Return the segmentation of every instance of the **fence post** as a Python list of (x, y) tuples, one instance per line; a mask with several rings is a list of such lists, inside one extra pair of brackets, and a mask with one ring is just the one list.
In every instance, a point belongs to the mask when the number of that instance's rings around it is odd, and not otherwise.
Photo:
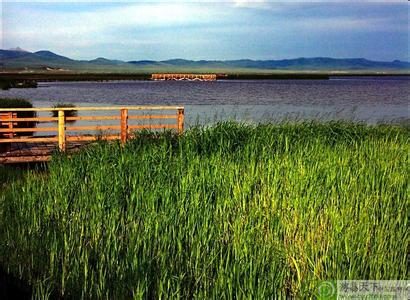
[(58, 136), (59, 148), (61, 151), (65, 151), (66, 147), (65, 128), (65, 111), (63, 110), (59, 110), (58, 113)]
[[(14, 137), (13, 126), (14, 125), (12, 120), (11, 120), (13, 117), (13, 115), (17, 115), (10, 112), (7, 113), (7, 117), (10, 121), (8, 123), (8, 129), (10, 130), (9, 134), (5, 134), (5, 136), (11, 139), (15, 138)], [(6, 152), (11, 151), (12, 145), (12, 143), (7, 143), (5, 147), (5, 150)]]
[(9, 138), (13, 138), (14, 136), (13, 127), (13, 123), (12, 118), (13, 120), (13, 114), (12, 112), (8, 112), (8, 116), (7, 117), (10, 121), (8, 123), (8, 128), (10, 131), (9, 135), (8, 136)]
[(128, 134), (128, 109), (121, 109), (121, 144), (124, 145), (125, 145), (127, 140)]
[(179, 108), (178, 111), (178, 115), (177, 119), (178, 125), (178, 134), (182, 134), (184, 130), (184, 108)]

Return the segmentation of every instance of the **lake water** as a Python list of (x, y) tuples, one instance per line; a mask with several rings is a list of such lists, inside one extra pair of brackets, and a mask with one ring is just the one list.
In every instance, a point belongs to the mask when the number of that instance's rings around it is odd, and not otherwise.
[(30, 99), (36, 107), (52, 106), (60, 102), (71, 103), (81, 106), (122, 105), (184, 105), (186, 113), (186, 125), (208, 123), (220, 120), (232, 119), (248, 122), (276, 122), (286, 120), (308, 120), (312, 119), (329, 120), (347, 120), (360, 121), (372, 124), (382, 122), (409, 122), (410, 76), (381, 78), (374, 77), (334, 78), (327, 80), (253, 80), (202, 82), (164, 81), (125, 81), (103, 82), (50, 82), (39, 83), (38, 89), (13, 89), (6, 91), (0, 91), (0, 97), (16, 97)]

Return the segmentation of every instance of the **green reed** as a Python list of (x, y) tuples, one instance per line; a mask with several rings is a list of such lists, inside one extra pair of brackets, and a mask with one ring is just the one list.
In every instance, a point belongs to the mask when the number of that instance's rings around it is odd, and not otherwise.
[(263, 298), (314, 297), (318, 281), (326, 279), (408, 279), (407, 245), (409, 241), (408, 228), (408, 173), (409, 129), (391, 125), (369, 126), (339, 122), (271, 125), (248, 125), (233, 123), (221, 123), (205, 128), (195, 127), (178, 137), (169, 132), (133, 139), (123, 148), (117, 143), (99, 143), (70, 158), (57, 154), (49, 165), (48, 176), (33, 173), (8, 187), (0, 196), (0, 263), (4, 269), (30, 283), (35, 297), (58, 296), (93, 298)]

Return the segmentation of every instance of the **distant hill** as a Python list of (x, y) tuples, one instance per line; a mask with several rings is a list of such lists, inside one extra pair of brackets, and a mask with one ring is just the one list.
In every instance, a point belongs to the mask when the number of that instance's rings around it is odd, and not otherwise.
[(201, 60), (197, 61), (182, 59), (173, 59), (161, 61), (146, 60), (132, 61), (111, 60), (101, 57), (91, 60), (76, 60), (45, 50), (34, 52), (29, 52), (19, 48), (5, 50), (0, 50), (0, 65), (3, 70), (18, 69), (57, 69), (77, 71), (116, 71), (139, 72), (224, 72), (264, 72), (266, 73), (278, 71), (371, 71), (410, 72), (410, 62), (396, 60), (391, 62), (372, 61), (362, 58), (350, 58), (344, 59), (323, 57), (307, 58), (301, 58), (277, 60), (252, 60), (248, 59), (234, 60)]
[(41, 50), (43, 51), (40, 51), (33, 53), (36, 57), (40, 57), (44, 59), (47, 59), (61, 61), (73, 61), (73, 60), (63, 56), (59, 55), (56, 54), (50, 51), (45, 50)]

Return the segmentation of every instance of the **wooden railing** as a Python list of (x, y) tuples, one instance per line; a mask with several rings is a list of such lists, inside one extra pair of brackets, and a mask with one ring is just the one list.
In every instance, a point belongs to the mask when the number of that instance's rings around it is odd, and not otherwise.
[[(0, 143), (27, 143), (58, 142), (58, 146), (61, 151), (65, 151), (67, 143), (75, 141), (94, 141), (99, 139), (112, 140), (119, 139), (123, 145), (134, 131), (144, 129), (176, 129), (180, 135), (184, 129), (184, 107), (176, 106), (129, 106), (127, 107), (87, 107), (53, 108), (14, 108), (0, 109)], [(79, 121), (110, 121), (114, 120), (119, 121), (118, 125), (73, 126), (68, 122)], [(106, 116), (86, 115), (76, 116), (70, 116), (69, 111), (101, 111), (117, 111), (117, 114)], [(173, 124), (141, 124), (135, 125), (129, 124), (129, 120), (164, 120), (167, 119), (176, 120)], [(46, 112), (56, 112), (56, 116), (44, 117), (33, 117), (27, 118), (18, 117), (18, 112), (28, 111), (37, 113)], [(107, 130), (116, 131), (120, 134), (96, 135), (98, 134), (78, 135), (69, 135), (69, 131), (93, 131), (91, 130), (102, 131)], [(17, 124), (21, 122), (53, 123), (53, 127), (30, 127), (22, 128)], [(35, 132), (57, 132), (54, 136), (25, 136), (21, 133), (33, 133)], [(153, 111), (177, 111), (173, 114), (152, 114)], [(131, 114), (136, 111), (143, 112), (151, 112), (147, 115)], [(57, 127), (54, 126), (57, 121)], [(17, 133), (22, 136), (16, 136)]]
[(198, 74), (178, 73), (155, 73), (151, 75), (151, 79), (154, 80), (192, 80), (209, 81), (213, 81), (217, 80), (217, 75), (215, 74)]

